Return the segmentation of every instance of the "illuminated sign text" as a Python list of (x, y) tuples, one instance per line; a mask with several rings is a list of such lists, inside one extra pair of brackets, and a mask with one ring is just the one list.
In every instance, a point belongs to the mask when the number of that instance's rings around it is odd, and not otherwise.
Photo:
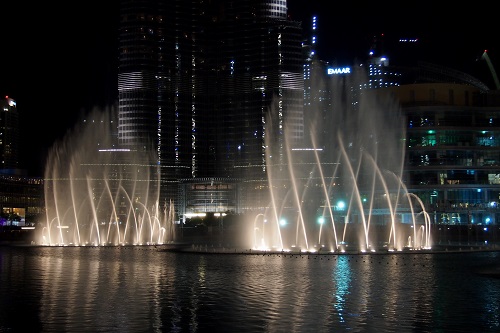
[(329, 68), (327, 69), (327, 73), (328, 75), (345, 74), (350, 74), (351, 72), (350, 67), (344, 67), (342, 68)]

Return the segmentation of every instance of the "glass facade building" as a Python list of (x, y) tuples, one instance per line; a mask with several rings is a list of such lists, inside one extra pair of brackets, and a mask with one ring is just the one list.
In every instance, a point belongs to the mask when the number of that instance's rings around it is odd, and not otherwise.
[(13, 98), (5, 97), (0, 100), (0, 204), (0, 241), (16, 239), (8, 235), (20, 235), (21, 229), (11, 229), (29, 226), (34, 226), (37, 219), (42, 215), (44, 203), (43, 196), (43, 179), (39, 177), (27, 177), (27, 170), (23, 169), (20, 160), (20, 142), (22, 130), (20, 124), (20, 117), (17, 108), (17, 103)]
[(6, 97), (0, 100), (0, 162), (0, 169), (10, 170), (10, 173), (14, 173), (19, 167), (19, 148), (20, 140), (19, 115), (15, 99)]
[(421, 83), (404, 85), (379, 91), (379, 93), (389, 93), (400, 102), (406, 121), (406, 142), (405, 181), (409, 191), (416, 194), (424, 202), (426, 209), (432, 215), (434, 224), (469, 225), (497, 225), (500, 211), (498, 204), (500, 200), (500, 148), (499, 133), (500, 109), (496, 92), (483, 90), (473, 85), (446, 83)]
[[(192, 179), (207, 180), (225, 178), (240, 179), (243, 189), (237, 207), (244, 209), (260, 205), (267, 181), (265, 168), (266, 156), (266, 133), (273, 133), (273, 141), (283, 142), (283, 126), (291, 127), (291, 142), (298, 145), (304, 137), (302, 59), (302, 34), (301, 23), (287, 20), (287, 5), (285, 0), (263, 1), (240, 0), (192, 1), (122, 0), (121, 4), (119, 33), (118, 122), (118, 140), (120, 145), (135, 150), (149, 150), (155, 153), (154, 163), (158, 165), (161, 175), (161, 191), (163, 200), (177, 199), (182, 190), (179, 180), (187, 184)], [(224, 211), (233, 208), (222, 205), (215, 205)], [(185, 207), (184, 203), (177, 201), (175, 207)], [(234, 202), (227, 197), (223, 202)]]

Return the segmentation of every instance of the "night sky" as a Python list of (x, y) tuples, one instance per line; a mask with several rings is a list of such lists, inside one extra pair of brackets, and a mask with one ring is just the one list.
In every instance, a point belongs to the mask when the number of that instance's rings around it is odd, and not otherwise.
[(102, 108), (113, 103), (117, 98), (117, 45), (118, 0), (96, 2), (91, 0), (78, 2), (3, 2), (1, 6), (2, 16), (0, 23), (0, 39), (2, 43), (0, 50), (0, 62), (2, 69), (0, 76), (0, 93), (2, 97), (8, 95), (16, 100), (21, 119), (21, 127), (25, 138), (21, 155), (22, 161), (30, 176), (43, 176), (43, 166), (49, 147), (64, 136), (68, 129), (74, 126), (81, 115), (96, 107)]
[[(89, 0), (69, 3), (52, 2), (52, 3), (8, 1), (1, 4), (0, 37), (2, 44), (0, 51), (0, 95), (15, 98), (21, 117), (23, 134), (31, 141), (23, 140), (22, 160), (31, 176), (42, 176), (43, 165), (48, 149), (56, 140), (61, 139), (69, 128), (73, 127), (81, 115), (97, 107), (101, 109), (114, 103), (117, 98), (117, 42), (118, 0), (102, 1)], [(383, 34), (387, 43), (402, 38), (418, 38), (420, 59), (457, 69), (477, 77), (490, 87), (494, 88), (492, 76), (486, 62), (480, 58), (486, 48), (494, 66), (500, 61), (497, 15), (483, 3), (476, 10), (469, 5), (456, 5), (446, 8), (438, 8), (435, 2), (418, 2), (418, 7), (372, 3), (367, 6), (351, 1), (344, 5), (333, 1), (308, 0), (288, 0), (289, 14), (294, 19), (303, 21), (305, 26), (309, 26), (313, 14), (318, 16), (318, 54), (320, 59), (341, 65), (351, 65), (366, 58), (372, 36)], [(400, 60), (395, 56), (390, 58), (391, 65)]]

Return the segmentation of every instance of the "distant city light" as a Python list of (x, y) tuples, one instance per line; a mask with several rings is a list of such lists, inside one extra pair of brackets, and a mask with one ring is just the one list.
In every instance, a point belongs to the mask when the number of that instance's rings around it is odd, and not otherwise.
[(206, 215), (206, 213), (202, 212), (194, 212), (192, 213), (187, 213), (184, 215), (188, 218), (197, 217), (205, 217)]
[(338, 201), (337, 203), (337, 207), (340, 211), (341, 210), (345, 209), (346, 205), (344, 201)]
[(399, 42), (410, 43), (414, 43), (418, 42), (418, 38), (409, 39), (405, 38), (401, 38), (400, 40), (399, 38)]
[(130, 149), (128, 148), (116, 148), (114, 149), (100, 149), (97, 151), (102, 152), (111, 152), (126, 151), (130, 151)]
[(290, 150), (295, 151), (323, 151), (323, 148), (293, 148)]

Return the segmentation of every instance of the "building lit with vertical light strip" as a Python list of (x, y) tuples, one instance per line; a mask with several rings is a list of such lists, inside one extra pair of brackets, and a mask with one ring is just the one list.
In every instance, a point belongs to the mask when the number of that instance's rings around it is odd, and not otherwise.
[[(0, 170), (0, 241), (7, 240), (14, 240), (23, 233), (22, 228), (33, 227), (37, 218), (42, 214), (44, 202), (43, 197), (43, 179), (39, 177), (27, 177), (27, 170), (20, 164), (20, 141), (22, 129), (17, 108), (17, 104), (15, 99), (6, 96), (0, 100), (0, 157), (1, 161)], [(7, 235), (18, 235), (15, 237), (10, 237)]]
[(0, 101), (1, 110), (0, 115), (0, 169), (9, 170), (12, 172), (19, 168), (19, 142), (20, 144), (19, 115), (17, 109), (15, 100), (7, 96)]
[[(283, 125), (292, 128), (291, 142), (298, 145), (304, 137), (302, 60), (301, 40), (302, 36), (301, 22), (287, 20), (287, 0), (272, 1), (226, 0), (213, 2), (195, 1), (121, 0), (119, 38), (118, 117), (118, 143), (132, 151), (154, 151), (155, 162), (160, 170), (162, 200), (174, 199), (179, 213), (185, 214), (186, 201), (194, 189), (213, 188), (214, 180), (220, 188), (229, 188), (220, 182), (226, 178), (236, 192), (221, 200), (232, 204), (211, 204), (217, 211), (242, 210), (263, 203), (264, 186), (267, 182), (266, 169), (266, 132), (270, 130), (269, 113), (273, 113), (273, 139), (279, 142), (284, 150)], [(208, 210), (201, 200), (199, 204), (192, 202), (191, 210)]]

